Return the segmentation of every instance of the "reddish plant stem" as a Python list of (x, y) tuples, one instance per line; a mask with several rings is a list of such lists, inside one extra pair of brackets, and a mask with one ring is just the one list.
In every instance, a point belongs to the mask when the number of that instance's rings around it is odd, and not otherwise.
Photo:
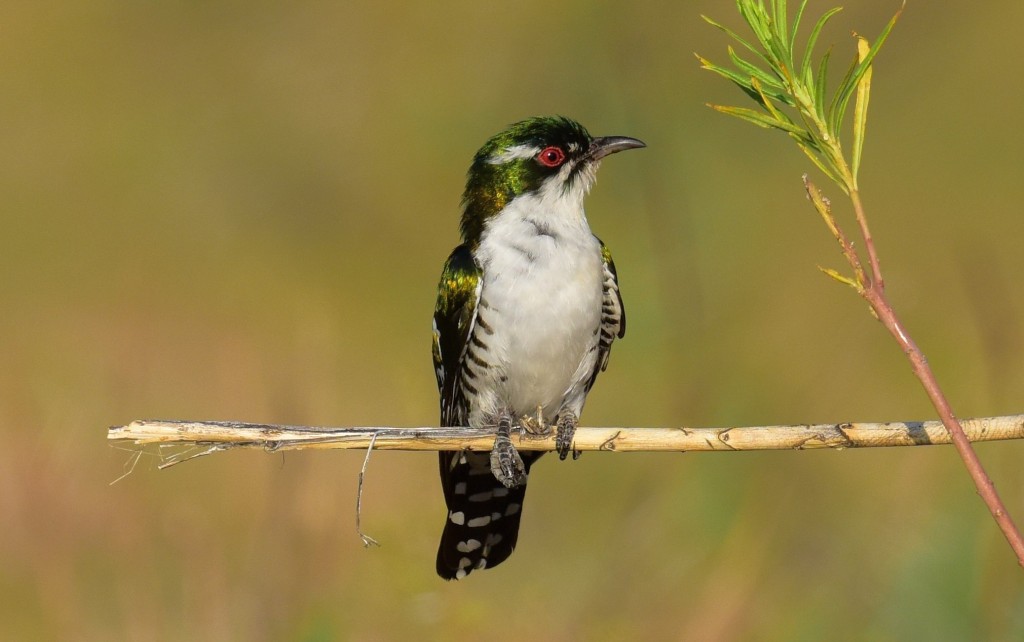
[(1024, 567), (1024, 538), (1011, 517), (953, 411), (924, 355), (903, 326), (886, 296), (879, 261), (860, 198), (857, 190), (851, 190), (850, 195), (865, 244), (871, 270), (871, 277), (861, 293), (881, 322), (895, 339), (909, 359), (914, 373), (921, 383), (948, 432), (975, 485), (977, 490), (1016, 556), (1019, 565)]
[(855, 215), (858, 224), (863, 238), (868, 256), (871, 273), (871, 282), (884, 296), (884, 280), (881, 272), (880, 263), (859, 194), (858, 190), (855, 188), (850, 190), (850, 197), (854, 207)]

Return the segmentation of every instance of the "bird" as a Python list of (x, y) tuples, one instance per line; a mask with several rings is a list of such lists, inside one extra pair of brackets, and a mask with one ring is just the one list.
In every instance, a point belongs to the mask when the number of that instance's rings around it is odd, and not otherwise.
[(440, 451), (439, 468), (447, 514), (437, 553), (436, 571), (444, 580), (462, 579), (475, 570), (493, 568), (508, 558), (516, 545), (529, 470), (543, 452), (518, 452), (510, 441), (513, 429), (545, 434), (556, 429), (556, 450), (562, 460), (568, 455), (583, 406), (598, 374), (607, 367), (612, 341), (624, 336), (626, 322), (615, 264), (607, 247), (590, 229), (583, 205), (602, 159), (615, 152), (647, 146), (641, 140), (623, 136), (592, 137), (582, 125), (561, 115), (522, 119), (488, 139), (472, 159), (461, 203), (461, 242), (448, 257), (441, 275), (433, 320), (432, 353), (440, 399), (441, 426), (497, 427), (492, 452)]

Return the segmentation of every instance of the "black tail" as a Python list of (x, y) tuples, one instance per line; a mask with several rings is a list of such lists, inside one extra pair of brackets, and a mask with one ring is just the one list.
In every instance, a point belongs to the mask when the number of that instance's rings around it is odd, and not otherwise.
[[(436, 567), (438, 574), (445, 579), (461, 579), (476, 569), (491, 568), (501, 563), (511, 554), (517, 541), (526, 484), (510, 489), (501, 484), (491, 472), (489, 453), (464, 451), (460, 452), (443, 451), (439, 453), (440, 473), (448, 513), (438, 549)], [(520, 452), (527, 475), (532, 464), (543, 452)]]

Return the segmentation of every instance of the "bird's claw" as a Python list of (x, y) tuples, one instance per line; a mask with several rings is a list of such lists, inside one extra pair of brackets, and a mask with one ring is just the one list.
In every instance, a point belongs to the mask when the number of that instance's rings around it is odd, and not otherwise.
[(510, 440), (511, 428), (511, 418), (504, 414), (499, 419), (497, 435), (490, 456), (491, 471), (495, 478), (507, 488), (513, 488), (523, 485), (526, 481), (527, 477), (524, 463), (520, 455)]
[(542, 407), (538, 407), (536, 415), (524, 415), (519, 418), (519, 424), (524, 431), (531, 435), (549, 435), (551, 432), (551, 426), (546, 423), (544, 417)]
[(560, 460), (565, 460), (571, 449), (574, 460), (578, 459), (582, 453), (572, 448), (573, 439), (578, 423), (578, 419), (574, 413), (567, 412), (559, 416), (557, 424), (556, 440), (556, 452), (558, 453)]

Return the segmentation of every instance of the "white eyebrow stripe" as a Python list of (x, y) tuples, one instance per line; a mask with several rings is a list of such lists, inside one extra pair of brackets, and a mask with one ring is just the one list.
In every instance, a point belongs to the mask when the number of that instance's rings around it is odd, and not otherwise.
[(490, 164), (503, 164), (510, 161), (515, 160), (531, 158), (538, 154), (541, 150), (541, 147), (530, 145), (517, 145), (506, 148), (501, 152), (489, 157), (486, 162)]

